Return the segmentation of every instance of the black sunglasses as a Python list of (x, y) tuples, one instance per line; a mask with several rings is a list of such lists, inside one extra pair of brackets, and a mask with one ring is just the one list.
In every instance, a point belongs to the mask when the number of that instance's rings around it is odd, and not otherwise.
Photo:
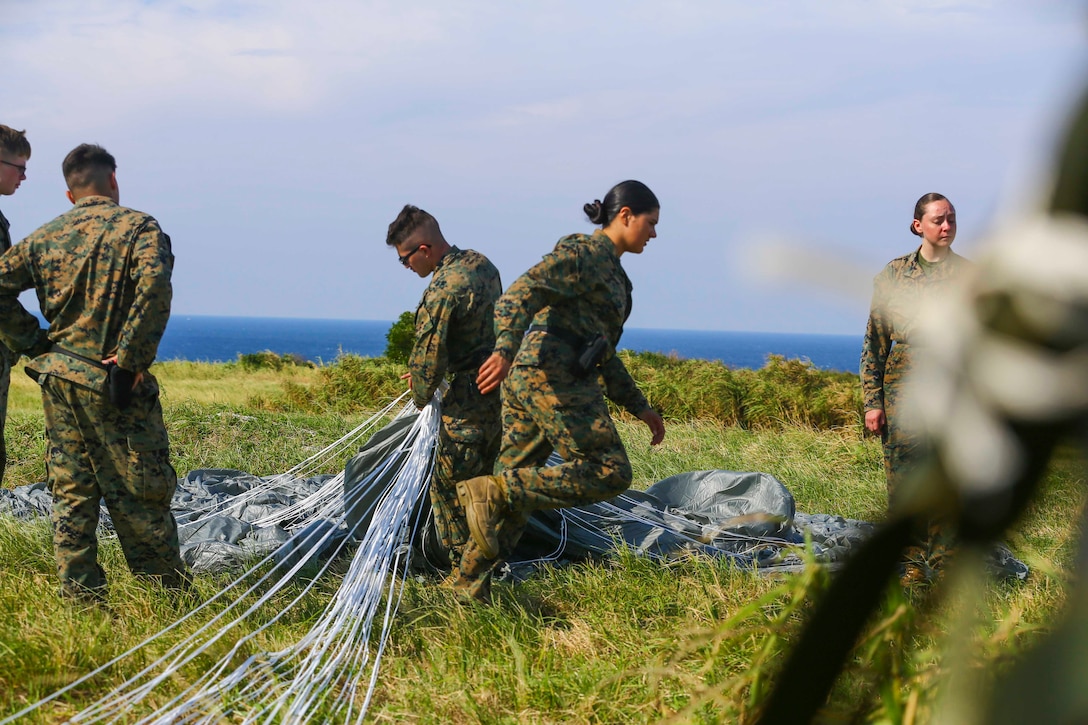
[(419, 245), (406, 254), (398, 256), (399, 261), (405, 268), (409, 267), (410, 259), (420, 248), (431, 245), (423, 243)]
[(0, 160), (0, 163), (18, 169), (21, 175), (25, 175), (27, 168), (25, 165), (21, 165), (17, 164), (4, 160)]

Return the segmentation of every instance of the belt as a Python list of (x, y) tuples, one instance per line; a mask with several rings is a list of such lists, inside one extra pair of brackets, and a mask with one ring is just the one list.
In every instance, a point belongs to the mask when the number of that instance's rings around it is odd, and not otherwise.
[(543, 332), (553, 336), (568, 344), (577, 351), (581, 349), (585, 344), (586, 340), (562, 328), (554, 326), (531, 324), (526, 331), (526, 335), (530, 332)]
[(56, 352), (87, 363), (100, 369), (107, 370), (110, 367), (100, 361), (80, 355), (72, 351), (66, 349), (54, 343), (50, 348), (49, 352)]

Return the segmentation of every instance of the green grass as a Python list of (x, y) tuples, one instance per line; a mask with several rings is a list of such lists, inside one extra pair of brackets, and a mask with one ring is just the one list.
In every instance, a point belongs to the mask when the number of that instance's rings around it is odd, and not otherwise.
[[(588, 722), (738, 722), (750, 719), (829, 577), (815, 566), (803, 575), (769, 577), (732, 569), (725, 561), (691, 558), (666, 566), (626, 555), (611, 561), (548, 570), (520, 585), (496, 584), (493, 607), (459, 607), (448, 589), (410, 581), (385, 657), (369, 721), (441, 723)], [(1013, 549), (1034, 568), (1023, 585), (974, 580), (950, 571), (941, 586), (904, 592), (895, 587), (858, 646), (824, 716), (840, 722), (929, 722), (962, 669), (975, 677), (972, 698), (1019, 653), (1048, 632), (1066, 603), (1084, 486), (1084, 460), (1070, 448), (1058, 455), (1039, 495), (1008, 537)], [(176, 363), (157, 366), (177, 471), (203, 467), (237, 468), (260, 475), (282, 471), (347, 431), (401, 387), (397, 365), (358, 358), (321, 369)], [(637, 489), (679, 472), (717, 468), (771, 472), (791, 489), (801, 510), (877, 521), (884, 510), (885, 496), (878, 441), (862, 435), (856, 418), (823, 419), (794, 402), (766, 406), (779, 412), (755, 425), (706, 413), (717, 397), (687, 398), (692, 414), (671, 416), (664, 444), (651, 448), (645, 426), (622, 416), (617, 424), (633, 460)], [(170, 596), (129, 576), (116, 542), (106, 542), (100, 553), (110, 581), (110, 613), (62, 604), (57, 598), (48, 522), (20, 523), (0, 517), (0, 718), (49, 693), (174, 621), (181, 610)], [(44, 479), (40, 406), (28, 381), (17, 381), (8, 428), (10, 486)], [(126, 661), (28, 721), (56, 723), (137, 672), (150, 655)], [(816, 378), (811, 394), (847, 383), (787, 365), (767, 373), (724, 370), (730, 380), (748, 377), (756, 394), (770, 395), (773, 384), (795, 396), (807, 377)], [(306, 606), (267, 632), (252, 649), (277, 649), (300, 638), (337, 585), (332, 579), (309, 596)], [(210, 598), (229, 580), (226, 576), (199, 576), (198, 597)], [(162, 650), (214, 616), (214, 607), (155, 647)], [(215, 652), (182, 672), (181, 679), (197, 676)], [(175, 693), (178, 680), (164, 685), (156, 703)], [(301, 584), (292, 583), (276, 602), (296, 595)], [(650, 397), (661, 396), (662, 374)]]

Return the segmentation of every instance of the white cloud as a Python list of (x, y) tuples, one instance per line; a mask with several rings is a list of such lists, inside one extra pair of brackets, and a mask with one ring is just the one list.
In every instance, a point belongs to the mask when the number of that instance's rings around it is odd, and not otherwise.
[[(429, 208), (466, 243), (494, 255), (508, 283), (564, 233), (585, 228), (579, 207), (622, 178), (644, 178), (664, 201), (661, 236), (647, 259), (630, 264), (640, 295), (632, 325), (655, 327), (788, 325), (807, 315), (837, 332), (856, 323), (838, 311), (793, 310), (782, 296), (755, 285), (731, 253), (758, 231), (830, 239), (867, 267), (900, 252), (903, 209), (932, 185), (956, 199), (965, 242), (982, 227), (1018, 162), (1040, 149), (1078, 72), (1081, 2), (1000, 0), (648, 0), (546, 3), (199, 0), (8, 0), (0, 33), (0, 62), (6, 70), (3, 122), (27, 128), (35, 147), (31, 179), (3, 208), (21, 233), (58, 212), (59, 158), (78, 140), (100, 140), (119, 155), (126, 201), (160, 216), (180, 251), (176, 291), (180, 311), (391, 318), (414, 305), (422, 286), (405, 283), (381, 243), (387, 221), (406, 200)], [(266, 291), (321, 284), (322, 293), (300, 300)], [(703, 299), (728, 316), (707, 321), (695, 310)], [(838, 206), (843, 195), (863, 201), (847, 211)]]
[(436, 12), (395, 10), (393, 5), (345, 3), (226, 3), (207, 0), (185, 4), (161, 2), (148, 3), (119, 0), (66, 0), (50, 3), (47, 20), (44, 5), (24, 2), (15, 7), (2, 52), (14, 61), (5, 83), (18, 88), (28, 105), (47, 95), (63, 98), (99, 117), (122, 118), (157, 106), (232, 109), (243, 113), (258, 109), (279, 113), (300, 113), (342, 91), (344, 79), (379, 72), (426, 47), (445, 32)]

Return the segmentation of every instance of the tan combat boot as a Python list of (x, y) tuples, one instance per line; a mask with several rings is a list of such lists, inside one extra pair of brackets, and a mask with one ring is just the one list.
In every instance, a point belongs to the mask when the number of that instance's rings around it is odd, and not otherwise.
[(906, 588), (916, 585), (927, 584), (931, 577), (931, 570), (926, 562), (925, 551), (921, 546), (910, 546), (906, 550), (899, 566), (901, 586)]
[(481, 476), (457, 483), (456, 488), (458, 497), (465, 510), (468, 527), (473, 539), (487, 558), (494, 559), (499, 557), (498, 525), (509, 513), (501, 476)]
[(491, 578), (490, 573), (476, 579), (462, 577), (456, 568), (441, 586), (452, 590), (458, 603), (464, 605), (473, 605), (477, 604), (486, 605), (491, 605)]

